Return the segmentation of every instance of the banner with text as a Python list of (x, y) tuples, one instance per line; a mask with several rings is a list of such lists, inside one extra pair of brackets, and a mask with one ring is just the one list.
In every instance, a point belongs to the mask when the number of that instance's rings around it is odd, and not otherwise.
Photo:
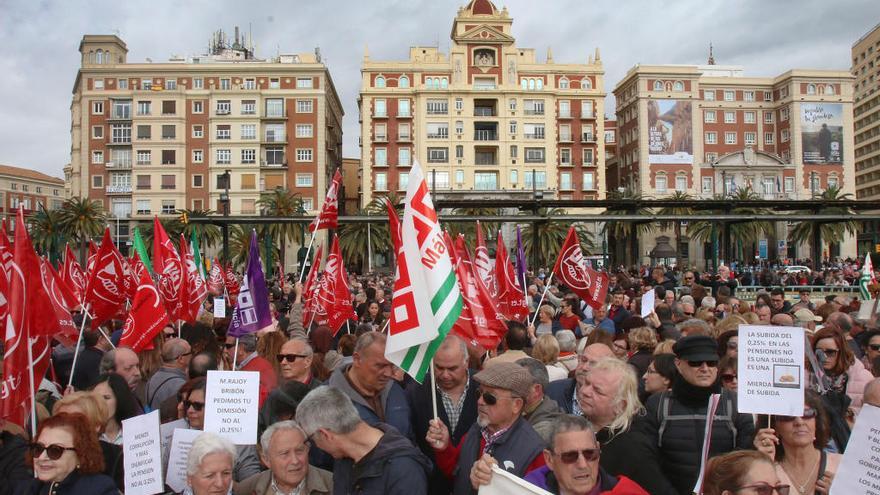
[(162, 479), (160, 439), (160, 425), (159, 410), (154, 411), (122, 421), (124, 460), (124, 481), (127, 495), (151, 495), (163, 492), (164, 488)]
[(738, 338), (738, 408), (740, 412), (794, 416), (802, 416), (804, 407), (804, 339), (804, 329), (796, 327), (761, 326), (739, 325)]
[(212, 432), (224, 437), (238, 445), (251, 445), (256, 444), (259, 409), (259, 373), (251, 371), (212, 371), (208, 371), (205, 403), (204, 431)]
[(843, 105), (839, 103), (831, 103), (812, 102), (801, 104), (801, 134), (803, 150), (803, 164), (839, 164), (843, 162)]
[(691, 101), (662, 100), (648, 100), (648, 121), (649, 125), (648, 134), (649, 164), (693, 164), (693, 156), (692, 106)]
[(880, 408), (865, 404), (858, 415), (843, 457), (833, 480), (830, 491), (830, 495), (880, 495)]
[(187, 487), (187, 482), (186, 478), (187, 470), (187, 460), (189, 452), (193, 442), (197, 436), (203, 433), (201, 430), (183, 429), (175, 429), (172, 438), (166, 473), (166, 484), (176, 493), (182, 493)]

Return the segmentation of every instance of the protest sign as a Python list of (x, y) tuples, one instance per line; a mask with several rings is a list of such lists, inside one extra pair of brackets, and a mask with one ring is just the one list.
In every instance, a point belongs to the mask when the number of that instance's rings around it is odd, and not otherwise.
[(162, 480), (159, 415), (159, 410), (154, 411), (122, 421), (123, 442), (124, 454), (124, 481), (127, 495), (151, 495), (163, 492), (164, 488)]
[(207, 378), (206, 398), (204, 431), (213, 432), (239, 445), (249, 445), (256, 444), (259, 409), (259, 373), (250, 371), (209, 371)]
[(176, 493), (182, 493), (187, 486), (187, 460), (189, 452), (193, 442), (197, 436), (203, 433), (201, 430), (183, 429), (176, 429), (173, 434), (166, 473), (166, 484)]
[(643, 318), (647, 317), (654, 312), (655, 308), (655, 294), (654, 290), (650, 290), (642, 295), (640, 316)]
[(219, 297), (218, 298), (214, 298), (213, 303), (213, 316), (216, 318), (226, 318), (226, 302), (225, 298)]
[(802, 416), (804, 407), (804, 341), (804, 329), (797, 327), (763, 326), (740, 325), (738, 336), (738, 412), (795, 416)]
[(551, 493), (516, 476), (494, 465), (492, 469), (493, 473), (491, 481), (488, 485), (481, 485), (478, 494), (481, 495), (552, 495)]
[(880, 495), (880, 408), (865, 404), (858, 415), (843, 457), (833, 480), (830, 491), (830, 495)]

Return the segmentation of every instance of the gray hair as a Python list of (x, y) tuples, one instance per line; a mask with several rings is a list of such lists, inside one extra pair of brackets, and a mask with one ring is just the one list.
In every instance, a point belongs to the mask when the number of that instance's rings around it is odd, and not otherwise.
[(306, 440), (308, 436), (300, 425), (294, 420), (286, 420), (282, 421), (279, 421), (269, 426), (263, 433), (260, 438), (260, 446), (264, 455), (268, 455), (271, 439), (275, 432), (290, 430), (297, 431), (302, 434), (304, 441)]
[(314, 350), (310, 344), (307, 339), (299, 336), (289, 338), (288, 342), (293, 341), (300, 342), (304, 345), (303, 352), (306, 356), (311, 356), (314, 354)]
[(559, 344), (560, 350), (562, 352), (574, 352), (576, 349), (577, 343), (575, 335), (571, 330), (564, 329), (557, 332), (555, 336)]
[(296, 420), (309, 437), (322, 428), (340, 434), (346, 434), (352, 432), (362, 421), (350, 398), (346, 395), (341, 390), (324, 385), (313, 390), (306, 395), (297, 407)]
[(700, 306), (703, 308), (714, 310), (717, 305), (716, 299), (711, 296), (707, 296), (702, 299)]
[(257, 343), (257, 339), (256, 334), (252, 333), (247, 333), (237, 338), (238, 340), (238, 345), (242, 348), (247, 352), (251, 353), (256, 351)]
[(104, 353), (100, 361), (99, 370), (101, 374), (111, 373), (115, 372), (116, 368), (115, 362), (116, 348), (108, 350)]
[(188, 343), (184, 340), (180, 338), (171, 338), (162, 345), (161, 352), (161, 357), (164, 363), (169, 363), (174, 361), (177, 359), (187, 351)]
[(549, 375), (546, 366), (537, 359), (529, 357), (525, 357), (516, 361), (516, 364), (526, 369), (534, 379), (536, 383), (540, 384), (543, 390), (547, 389), (549, 385)]
[(469, 362), (469, 355), (466, 342), (461, 338), (456, 335), (450, 333), (441, 343), (438, 349), (438, 353), (441, 349), (446, 350), (455, 347), (457, 347), (462, 356), (463, 362), (466, 366)]
[(712, 334), (711, 333), (711, 328), (707, 322), (703, 320), (695, 318), (691, 318), (680, 323), (675, 326), (681, 331), (685, 328), (692, 327), (698, 327), (702, 330), (708, 335)]
[(684, 295), (683, 295), (679, 298), (679, 302), (683, 304), (688, 304), (695, 305), (695, 300), (692, 295), (686, 294)]
[(629, 429), (635, 416), (645, 411), (638, 396), (638, 378), (632, 366), (626, 362), (614, 357), (605, 357), (599, 359), (596, 364), (592, 366), (586, 377), (597, 371), (604, 371), (617, 373), (620, 379), (615, 397), (615, 407), (616, 417), (607, 427), (612, 437)]
[(194, 475), (198, 470), (205, 457), (212, 454), (229, 454), (231, 461), (231, 465), (234, 465), (237, 455), (237, 451), (235, 446), (232, 442), (213, 433), (205, 432), (197, 436), (193, 442), (187, 458), (187, 475)]
[(357, 340), (353, 351), (360, 354), (365, 349), (378, 342), (384, 345), (387, 341), (387, 337), (382, 333), (374, 331), (363, 333)]
[(685, 316), (683, 303), (680, 301), (674, 302), (671, 306), (671, 310), (674, 317), (678, 319), (683, 319)]
[(551, 422), (552, 424), (548, 437), (548, 450), (554, 452), (556, 437), (560, 434), (571, 432), (589, 431), (595, 444), (597, 441), (590, 422), (585, 417), (563, 414), (556, 416), (556, 420)]

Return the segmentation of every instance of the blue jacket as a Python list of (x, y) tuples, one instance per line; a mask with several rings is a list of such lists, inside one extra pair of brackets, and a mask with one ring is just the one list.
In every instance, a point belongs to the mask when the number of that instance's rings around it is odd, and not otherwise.
[(346, 394), (353, 402), (361, 418), (372, 427), (381, 422), (392, 426), (408, 439), (413, 440), (413, 432), (410, 417), (410, 408), (403, 389), (391, 379), (381, 393), (381, 397), (384, 411), (384, 419), (380, 418), (367, 402), (351, 385), (345, 375), (352, 365), (346, 365), (335, 370), (326, 385), (337, 388)]
[(431, 470), (431, 463), (425, 455), (392, 427), (380, 423), (372, 425), (385, 433), (371, 452), (356, 464), (350, 459), (340, 459), (336, 461), (333, 472), (333, 494), (338, 495), (412, 495), (428, 493), (428, 475)]
[(75, 470), (59, 483), (49, 482), (44, 482), (34, 478), (19, 482), (14, 491), (15, 495), (35, 495), (49, 493), (56, 495), (118, 495), (118, 490), (114, 482), (109, 476), (102, 474), (83, 475)]
[(551, 382), (545, 391), (546, 396), (556, 402), (562, 411), (568, 414), (572, 414), (574, 392), (576, 387), (576, 379), (564, 379), (562, 380), (556, 380)]

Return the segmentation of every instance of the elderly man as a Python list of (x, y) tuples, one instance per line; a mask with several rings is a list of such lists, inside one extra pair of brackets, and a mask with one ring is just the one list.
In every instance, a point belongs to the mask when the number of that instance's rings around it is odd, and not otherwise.
[(604, 304), (593, 310), (593, 318), (592, 323), (596, 328), (604, 331), (611, 335), (615, 334), (615, 323), (608, 316), (608, 310)]
[(597, 343), (585, 346), (579, 357), (579, 363), (575, 371), (575, 379), (556, 380), (550, 383), (546, 390), (547, 396), (555, 401), (563, 412), (569, 414), (582, 415), (577, 399), (577, 384), (597, 361), (604, 357), (614, 357), (614, 353), (608, 345)]
[(705, 288), (701, 285), (697, 279), (695, 272), (691, 271), (684, 272), (682, 279), (682, 286), (686, 287), (690, 289), (690, 294), (693, 298), (693, 303), (691, 304), (699, 305), (702, 299), (706, 294)]
[(703, 320), (695, 318), (691, 318), (678, 324), (677, 327), (682, 337), (690, 335), (710, 335), (711, 329), (707, 322)]
[(821, 317), (817, 317), (811, 310), (805, 308), (795, 309), (793, 315), (794, 325), (804, 328), (810, 333), (815, 332), (816, 322), (821, 322)]
[(849, 315), (840, 311), (835, 311), (828, 316), (825, 323), (835, 325), (841, 330), (849, 348), (858, 359), (862, 359), (864, 355), (862, 348), (854, 338), (859, 331), (859, 327), (855, 323)]
[[(600, 446), (592, 430), (589, 421), (581, 417), (571, 416), (562, 416), (554, 424), (550, 432), (551, 440), (543, 452), (546, 465), (528, 474), (525, 480), (556, 495), (588, 495), (597, 493), (639, 495), (649, 493), (635, 482), (623, 476), (615, 477), (605, 471), (601, 464)], [(487, 483), (491, 478), (491, 471), (481, 472)]]
[(523, 413), (524, 418), (528, 421), (536, 432), (544, 439), (545, 443), (549, 442), (552, 424), (560, 413), (560, 408), (554, 400), (546, 397), (545, 392), (550, 383), (547, 368), (544, 364), (533, 358), (522, 358), (515, 363), (526, 369), (533, 379), (529, 393), (525, 398), (525, 403)]
[(124, 378), (131, 391), (135, 392), (141, 383), (142, 377), (139, 365), (139, 359), (138, 354), (131, 349), (126, 347), (119, 347), (105, 353), (101, 361), (101, 373), (114, 373), (118, 374)]
[(331, 472), (309, 465), (309, 445), (306, 434), (294, 420), (285, 420), (273, 424), (264, 431), (260, 438), (260, 457), (267, 470), (245, 479), (235, 487), (234, 493), (245, 495), (271, 495), (295, 493), (301, 495), (328, 495), (332, 492), (333, 476)]
[(146, 403), (152, 409), (158, 409), (163, 402), (170, 397), (175, 396), (180, 388), (187, 381), (187, 371), (192, 355), (190, 344), (185, 340), (178, 338), (172, 338), (164, 342), (161, 349), (162, 367), (153, 374), (146, 387)]
[(723, 286), (727, 286), (730, 290), (730, 294), (733, 295), (738, 285), (736, 280), (730, 278), (730, 268), (725, 265), (720, 265), (717, 270), (717, 274), (713, 277), (697, 281), (700, 284), (706, 287), (710, 287), (712, 291), (712, 297), (718, 297), (718, 289)]
[(755, 312), (757, 315), (760, 323), (764, 325), (771, 325), (772, 312), (771, 308), (767, 305), (763, 304), (756, 304)]
[(560, 351), (559, 356), (556, 364), (565, 368), (569, 373), (575, 370), (578, 364), (577, 347), (577, 340), (573, 332), (566, 330), (561, 330), (556, 334), (556, 338), (559, 345)]
[(445, 424), (438, 420), (432, 420), (426, 439), (435, 450), (438, 466), (445, 475), (453, 480), (453, 493), (457, 495), (472, 494), (478, 487), (478, 478), (474, 474), (495, 464), (520, 478), (527, 472), (544, 464), (542, 453), (543, 440), (522, 416), (525, 398), (530, 392), (531, 375), (522, 367), (514, 363), (500, 363), (475, 374), (474, 379), (482, 386), (478, 401), (478, 419), (458, 445), (453, 445)]
[(328, 381), (328, 385), (339, 389), (349, 397), (363, 420), (369, 424), (386, 423), (394, 427), (406, 437), (412, 438), (412, 430), (410, 418), (410, 409), (403, 390), (392, 378), (395, 366), (385, 358), (385, 349), (387, 338), (383, 333), (372, 331), (360, 336), (355, 345), (352, 364), (338, 367)]
[(697, 478), (701, 461), (701, 448), (710, 396), (719, 393), (721, 397), (713, 422), (709, 455), (714, 456), (735, 450), (749, 448), (755, 429), (751, 415), (737, 413), (736, 394), (720, 387), (718, 380), (718, 361), (717, 342), (710, 335), (686, 336), (678, 341), (672, 349), (676, 355), (675, 363), (678, 373), (673, 382), (671, 391), (653, 394), (648, 400), (642, 427), (650, 442), (658, 448), (661, 468), (666, 478), (680, 494), (691, 493)]
[(334, 458), (333, 481), (332, 493), (339, 494), (357, 493), (367, 495), (406, 495), (427, 493), (427, 476), (431, 469), (431, 463), (410, 441), (393, 428), (381, 423), (370, 425), (362, 420), (352, 401), (342, 390), (328, 386), (322, 386), (310, 392), (297, 407), (296, 420), (302, 427), (308, 440)]
[(794, 320), (790, 314), (784, 313), (779, 313), (772, 316), (771, 319), (771, 326), (779, 326), (790, 327), (794, 325)]
[(299, 337), (295, 337), (284, 343), (276, 356), (279, 363), (281, 378), (284, 381), (296, 381), (308, 385), (311, 390), (323, 384), (321, 381), (313, 377), (311, 368), (314, 352), (307, 340)]
[(277, 386), (277, 375), (271, 364), (256, 352), (257, 336), (252, 333), (240, 336), (236, 346), (236, 337), (226, 336), (225, 349), (225, 354), (230, 363), (236, 362), (235, 369), (239, 371), (255, 371), (259, 373), (259, 406), (263, 405), (270, 392)]

